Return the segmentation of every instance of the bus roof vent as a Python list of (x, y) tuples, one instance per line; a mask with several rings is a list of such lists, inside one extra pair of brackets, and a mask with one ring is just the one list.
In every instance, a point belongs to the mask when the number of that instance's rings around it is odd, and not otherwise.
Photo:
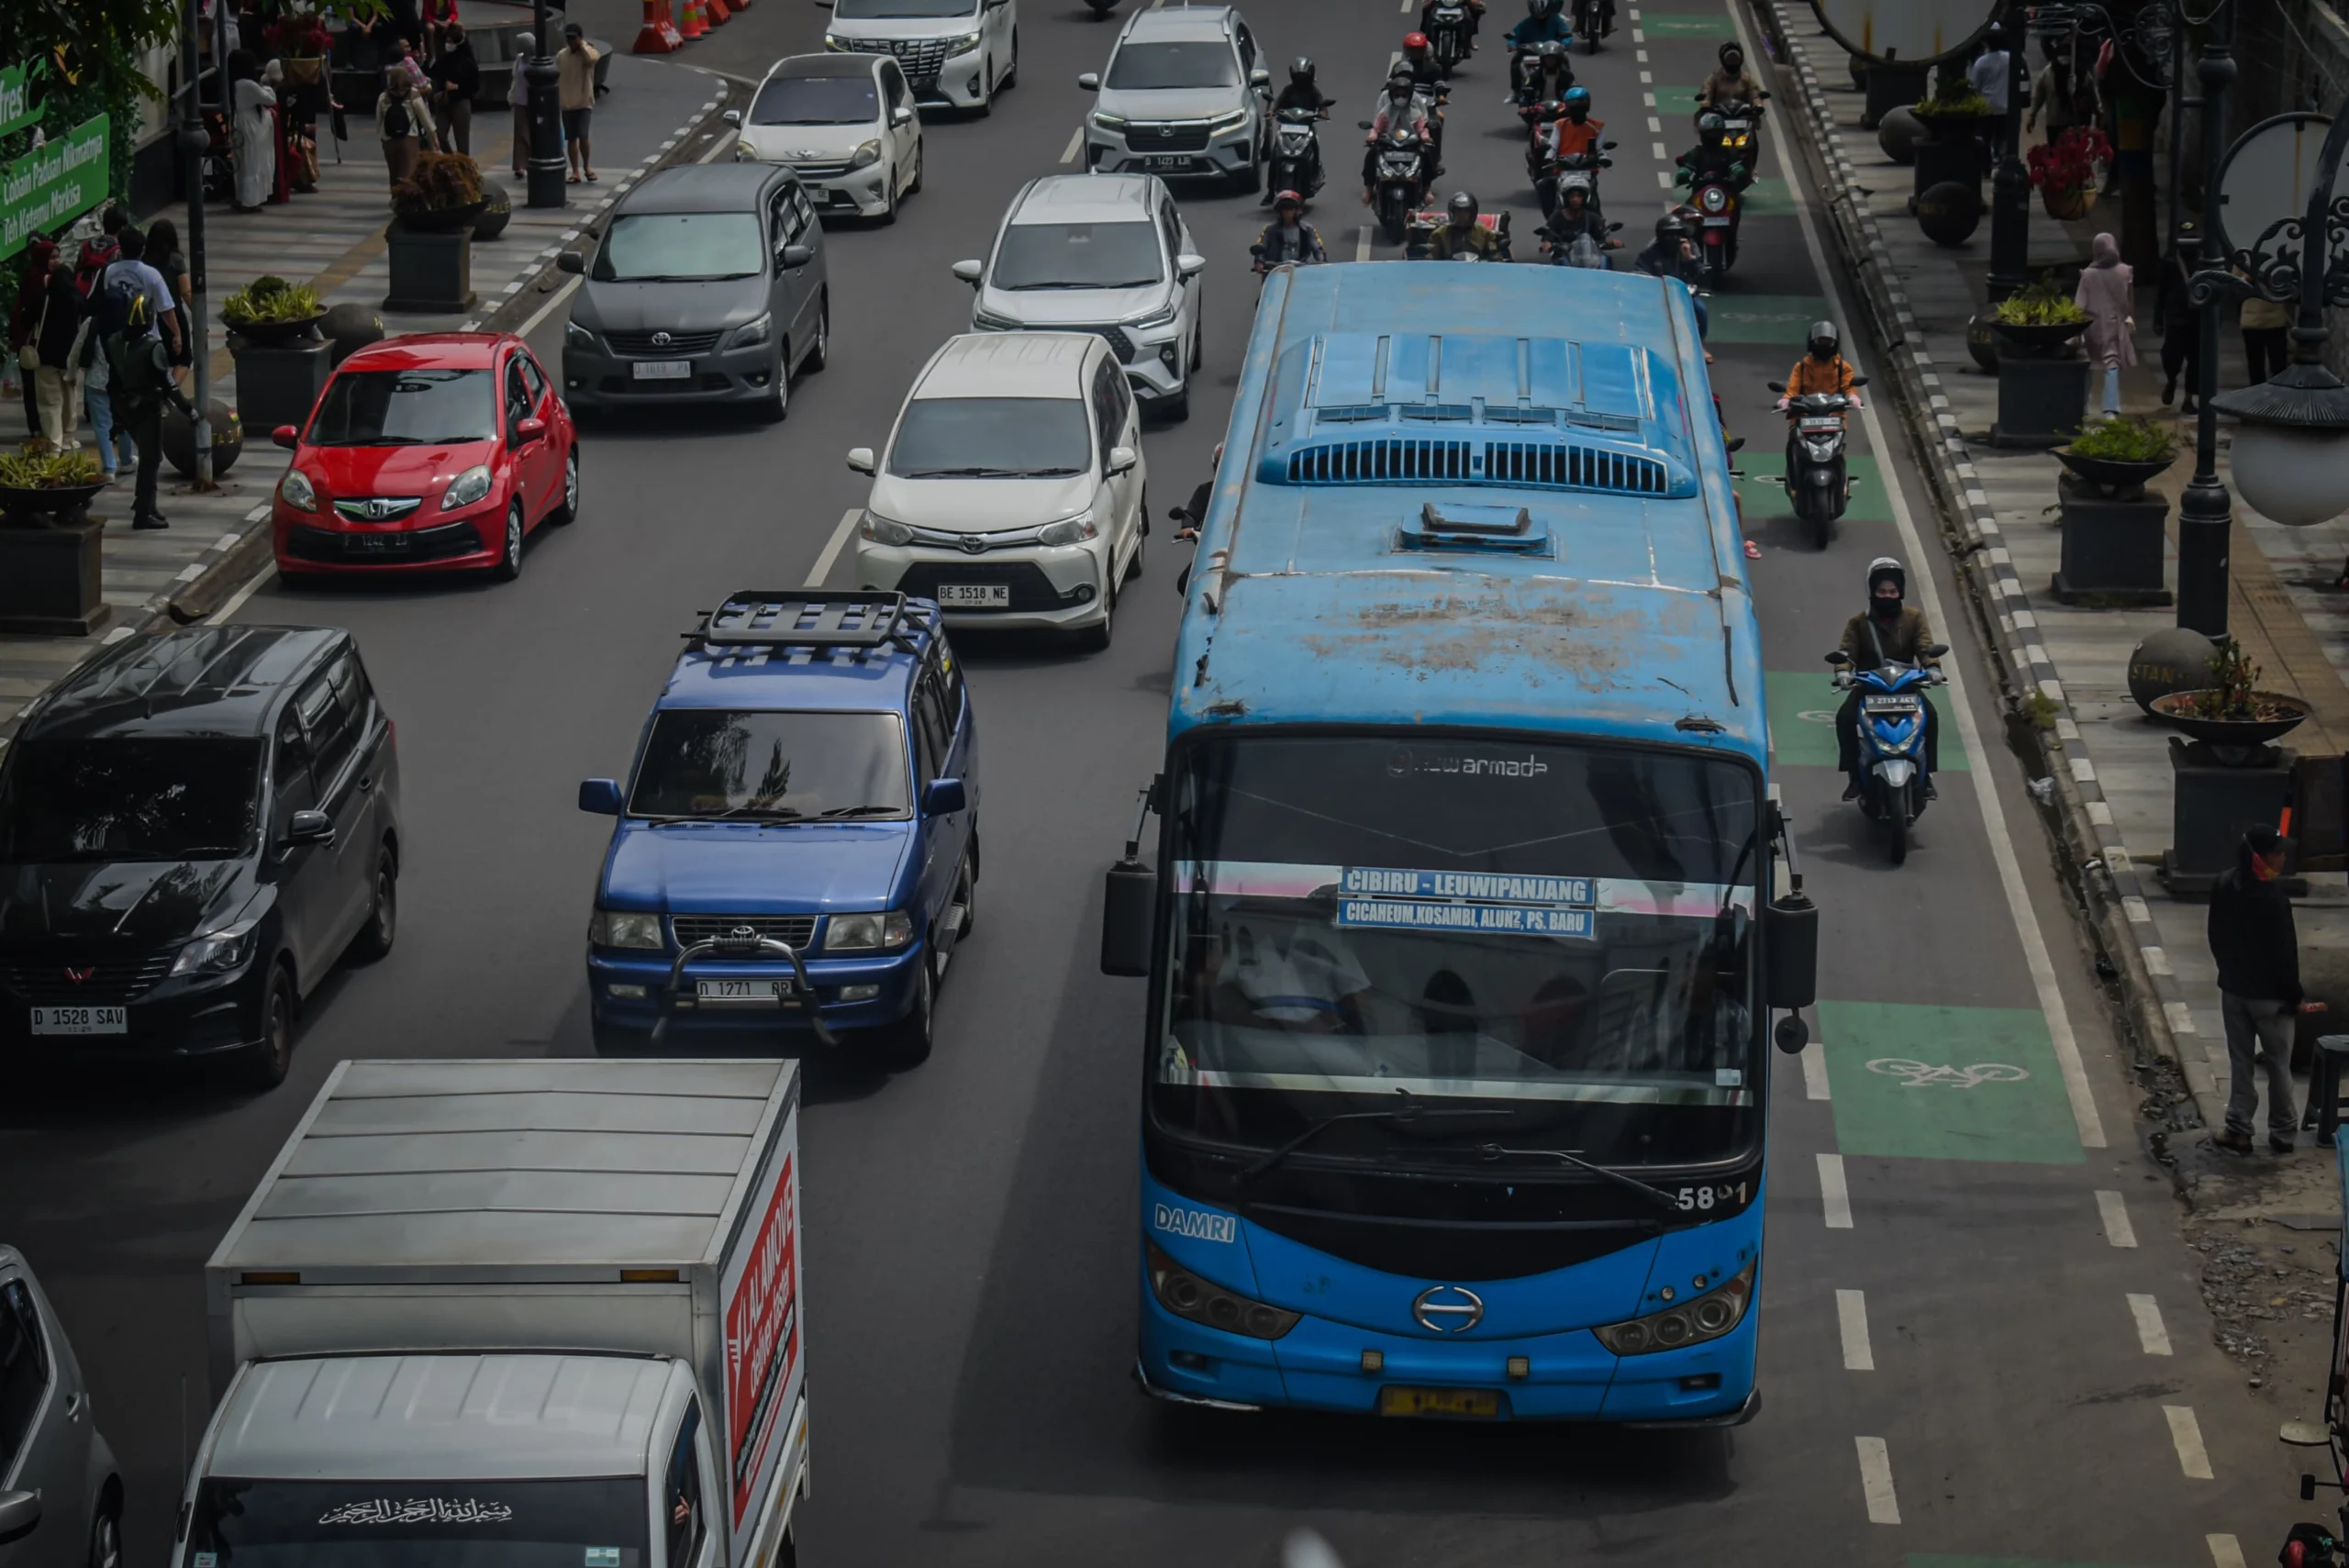
[(1290, 450), (1284, 476), (1286, 483), (1296, 484), (1380, 484), (1416, 480), (1437, 480), (1462, 483), (1472, 482), (1472, 443), (1464, 439), (1387, 437), (1314, 442)]
[(1486, 441), (1481, 476), (1489, 484), (1587, 490), (1660, 496), (1671, 494), (1670, 475), (1665, 464), (1654, 459), (1575, 442)]
[(1551, 534), (1546, 522), (1536, 519), (1527, 508), (1427, 502), (1403, 528), (1398, 541), (1405, 550), (1488, 552), (1546, 556), (1552, 552)]

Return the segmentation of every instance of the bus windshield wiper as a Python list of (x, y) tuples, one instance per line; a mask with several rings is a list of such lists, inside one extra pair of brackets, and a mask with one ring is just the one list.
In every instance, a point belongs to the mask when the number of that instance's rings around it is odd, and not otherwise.
[(1234, 1185), (1246, 1185), (1284, 1162), (1287, 1157), (1334, 1126), (1352, 1122), (1376, 1121), (1397, 1126), (1410, 1126), (1431, 1120), (1450, 1120), (1513, 1116), (1514, 1111), (1499, 1108), (1430, 1108), (1408, 1097), (1408, 1091), (1397, 1090), (1406, 1096), (1404, 1105), (1374, 1111), (1341, 1113), (1316, 1120), (1288, 1140), (1264, 1153), (1234, 1174)]
[(1477, 1152), (1488, 1162), (1507, 1156), (1554, 1159), (1592, 1173), (1641, 1195), (1675, 1213), (1681, 1212), (1679, 1200), (1672, 1194), (1630, 1175), (1564, 1151), (1507, 1148), (1497, 1143), (1487, 1143), (1479, 1146)]

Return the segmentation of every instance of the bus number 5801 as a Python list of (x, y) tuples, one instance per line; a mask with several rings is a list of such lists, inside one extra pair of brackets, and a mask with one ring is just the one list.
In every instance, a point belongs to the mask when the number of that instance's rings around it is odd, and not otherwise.
[(1675, 1195), (1677, 1206), (1682, 1211), (1709, 1211), (1719, 1206), (1742, 1205), (1747, 1201), (1748, 1183), (1742, 1181), (1735, 1184), (1708, 1185), (1680, 1188)]

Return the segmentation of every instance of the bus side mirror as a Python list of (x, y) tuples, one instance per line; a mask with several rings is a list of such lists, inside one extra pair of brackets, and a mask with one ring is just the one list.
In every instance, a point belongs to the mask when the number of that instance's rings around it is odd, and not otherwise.
[(1819, 935), (1819, 911), (1798, 888), (1767, 905), (1762, 928), (1765, 953), (1765, 982), (1767, 1006), (1790, 1012), (1811, 1006), (1816, 1000)]
[(1102, 973), (1121, 977), (1145, 977), (1149, 973), (1157, 885), (1157, 873), (1142, 864), (1130, 847), (1127, 856), (1110, 868), (1106, 876), (1100, 963)]

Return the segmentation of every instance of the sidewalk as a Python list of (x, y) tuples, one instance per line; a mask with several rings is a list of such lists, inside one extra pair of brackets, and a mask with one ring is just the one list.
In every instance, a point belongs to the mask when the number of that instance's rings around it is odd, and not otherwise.
[[(270, 443), (268, 430), (247, 428), (241, 453), (213, 495), (195, 495), (166, 464), (162, 504), (172, 527), (153, 533), (110, 526), (103, 543), (103, 594), (115, 611), (108, 625), (88, 639), (0, 636), (0, 746), (13, 733), (24, 706), (98, 648), (146, 628), (201, 618), (269, 562), (268, 504), (289, 455)], [(609, 87), (594, 117), (598, 184), (571, 186), (571, 206), (532, 210), (521, 205), (521, 182), (509, 177), (510, 114), (495, 110), (474, 119), (473, 155), (486, 174), (506, 185), (516, 205), (507, 231), (473, 250), (473, 310), (462, 316), (381, 315), (387, 335), (460, 329), (512, 329), (535, 307), (529, 287), (599, 213), (654, 167), (707, 151), (703, 134), (726, 96), (724, 83), (674, 63), (620, 54), (610, 62)], [(387, 176), (371, 122), (355, 113), (338, 163), (331, 139), (323, 146), (318, 190), (248, 217), (214, 206), (205, 213), (213, 398), (233, 409), (236, 385), (217, 313), (220, 299), (266, 272), (310, 284), (327, 305), (356, 301), (379, 309), (389, 282), (383, 230), (389, 217)], [(94, 514), (127, 525), (128, 476), (94, 505)], [(95, 441), (84, 421), (81, 439)]]

